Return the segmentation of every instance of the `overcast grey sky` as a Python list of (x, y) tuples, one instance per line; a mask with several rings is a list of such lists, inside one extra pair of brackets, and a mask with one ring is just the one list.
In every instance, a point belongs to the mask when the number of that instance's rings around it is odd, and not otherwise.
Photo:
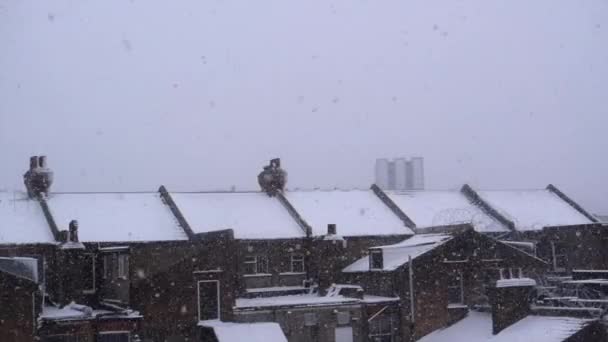
[(606, 128), (608, 121), (608, 0), (553, 0), (449, 1), (427, 0), (248, 1), (0, 0), (0, 189), (22, 189), (22, 176), (31, 154), (47, 154), (56, 175), (55, 191), (110, 191), (155, 190), (160, 183), (174, 190), (256, 188), (256, 174), (269, 157), (281, 156), (290, 175), (289, 187), (368, 187), (373, 180), (373, 164), (376, 157), (424, 155), (429, 188), (458, 188), (464, 181), (481, 188), (539, 188), (553, 182), (593, 211), (608, 212), (608, 168)]

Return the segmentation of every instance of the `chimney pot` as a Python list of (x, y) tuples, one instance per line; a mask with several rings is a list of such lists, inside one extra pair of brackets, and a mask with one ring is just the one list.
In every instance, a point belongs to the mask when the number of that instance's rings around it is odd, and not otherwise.
[(79, 242), (78, 233), (78, 221), (76, 220), (71, 220), (69, 224), (69, 241), (72, 242)]
[(34, 169), (38, 168), (39, 163), (38, 158), (37, 156), (33, 156), (31, 157), (30, 158), (30, 170), (34, 170)]
[(336, 224), (328, 224), (327, 229), (327, 235), (336, 235), (337, 233), (337, 229)]
[(47, 157), (45, 156), (39, 156), (38, 159), (38, 166), (41, 168), (46, 168), (47, 166)]

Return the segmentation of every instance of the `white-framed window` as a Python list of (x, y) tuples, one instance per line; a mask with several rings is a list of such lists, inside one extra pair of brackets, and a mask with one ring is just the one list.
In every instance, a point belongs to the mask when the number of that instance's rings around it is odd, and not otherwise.
[(369, 322), (369, 341), (380, 342), (393, 342), (393, 321), (391, 315), (379, 315)]
[(91, 253), (84, 254), (82, 276), (87, 286), (83, 291), (83, 293), (95, 293), (96, 289), (96, 269), (95, 254)]
[(198, 281), (197, 285), (198, 307), (198, 313), (199, 321), (212, 320), (220, 319), (220, 282), (217, 280), (205, 280), (201, 281)]
[(290, 266), (290, 272), (297, 273), (301, 273), (305, 272), (304, 261), (304, 256), (301, 254), (293, 254), (291, 255)]
[(126, 279), (128, 278), (129, 272), (129, 255), (127, 254), (119, 254), (118, 257), (118, 271), (117, 273), (119, 278)]
[(523, 276), (523, 272), (522, 268), (500, 268), (499, 270), (500, 278), (501, 280), (505, 279), (522, 278)]
[(258, 255), (256, 256), (246, 256), (244, 263), (244, 274), (268, 274), (268, 264), (269, 264), (267, 256)]
[(110, 332), (99, 332), (97, 338), (97, 342), (129, 342), (131, 341), (130, 336), (130, 332), (126, 331), (112, 331)]
[(383, 268), (383, 255), (382, 250), (378, 249), (372, 249), (374, 250), (370, 250), (369, 258), (370, 264), (370, 269), (373, 270), (382, 270)]
[(463, 274), (461, 270), (457, 270), (450, 272), (448, 280), (447, 290), (448, 294), (448, 304), (464, 304), (464, 285)]

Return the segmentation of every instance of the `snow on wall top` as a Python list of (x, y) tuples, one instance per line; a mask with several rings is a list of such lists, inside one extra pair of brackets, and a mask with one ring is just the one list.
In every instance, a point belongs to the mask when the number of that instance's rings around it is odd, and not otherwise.
[(337, 225), (337, 234), (343, 236), (391, 235), (400, 234), (414, 234), (371, 190), (316, 190), (312, 191), (288, 191), (284, 193), (288, 200), (311, 227), (314, 236), (327, 235), (327, 225), (333, 223)]
[(240, 342), (244, 340), (251, 342), (288, 342), (283, 332), (278, 323), (237, 323), (214, 321), (203, 321), (198, 325), (205, 327), (213, 328), (216, 336), (219, 342)]
[(474, 205), (459, 191), (384, 191), (389, 197), (416, 225), (418, 229), (422, 229), (430, 227), (469, 223), (479, 232), (505, 232), (510, 230), (506, 227), (489, 215), (485, 213), (478, 207)]
[(0, 244), (48, 243), (56, 243), (47, 223), (40, 205), (36, 200), (32, 200), (28, 198), (27, 194), (19, 192), (0, 192)]
[(467, 341), (470, 342), (526, 342), (530, 341), (541, 342), (562, 342), (583, 328), (590, 320), (577, 318), (565, 317), (533, 316), (528, 316), (508, 327), (496, 335), (492, 335), (492, 321), (490, 313), (484, 313), (471, 311), (466, 318), (444, 329), (438, 330), (420, 339), (419, 342)]
[(544, 189), (538, 190), (508, 190), (486, 191), (477, 191), (481, 198), (500, 213), (510, 220), (514, 222), (517, 230), (539, 230), (547, 226), (571, 225), (584, 224), (592, 224), (590, 220), (551, 191)]
[[(411, 257), (412, 260), (434, 249), (453, 238), (453, 236), (448, 234), (418, 234), (408, 239), (396, 244), (371, 248), (372, 249), (379, 249), (382, 251), (383, 263), (383, 267), (381, 271), (392, 271), (407, 263)], [(361, 272), (370, 271), (369, 255), (360, 259), (343, 269), (343, 272)]]
[(68, 229), (68, 225), (71, 220), (78, 220), (79, 225), (78, 230), (79, 240), (83, 242), (132, 242), (186, 240), (187, 237), (170, 210), (168, 206), (164, 204), (159, 193), (54, 193), (49, 196), (48, 203), (57, 224), (60, 230)]
[(195, 233), (199, 233), (227, 229), (233, 229), (235, 238), (240, 239), (267, 239), (290, 238), (301, 238), (305, 236), (304, 232), (283, 206), (278, 199), (268, 196), (262, 192), (212, 192), (208, 193), (170, 193), (173, 199)]

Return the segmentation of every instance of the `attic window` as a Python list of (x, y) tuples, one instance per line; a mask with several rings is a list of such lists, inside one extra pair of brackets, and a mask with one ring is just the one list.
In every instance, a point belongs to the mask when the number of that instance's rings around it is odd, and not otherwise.
[(382, 250), (370, 250), (369, 258), (370, 262), (370, 269), (373, 270), (382, 270), (383, 268), (383, 255)]

